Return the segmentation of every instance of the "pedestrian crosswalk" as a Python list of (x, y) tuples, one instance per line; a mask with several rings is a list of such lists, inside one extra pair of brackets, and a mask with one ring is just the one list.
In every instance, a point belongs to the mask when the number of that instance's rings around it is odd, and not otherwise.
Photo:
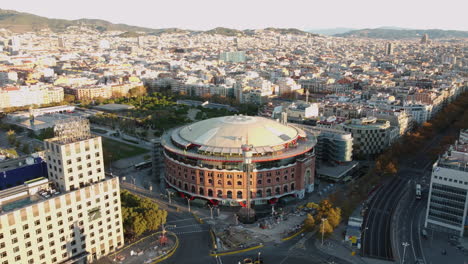
[(177, 235), (182, 235), (196, 233), (208, 232), (210, 230), (201, 228), (199, 229), (198, 229), (187, 231), (173, 232)]
[(173, 226), (168, 226), (166, 230), (170, 230), (177, 235), (191, 234), (194, 233), (208, 232), (210, 228), (206, 225), (201, 224), (197, 223), (195, 224), (191, 224), (179, 225), (176, 221), (178, 220), (170, 222), (174, 224)]

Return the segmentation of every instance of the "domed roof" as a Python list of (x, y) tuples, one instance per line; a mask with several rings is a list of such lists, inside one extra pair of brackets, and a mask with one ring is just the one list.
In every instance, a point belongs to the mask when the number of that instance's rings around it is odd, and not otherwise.
[(248, 143), (255, 147), (274, 146), (279, 145), (292, 140), (298, 136), (299, 132), (296, 128), (282, 124), (273, 120), (256, 116), (228, 116), (209, 119), (192, 124), (186, 126), (179, 131), (179, 136), (183, 139), (191, 143), (203, 146), (208, 146), (224, 148), (240, 148), (242, 144), (246, 143), (248, 136)]

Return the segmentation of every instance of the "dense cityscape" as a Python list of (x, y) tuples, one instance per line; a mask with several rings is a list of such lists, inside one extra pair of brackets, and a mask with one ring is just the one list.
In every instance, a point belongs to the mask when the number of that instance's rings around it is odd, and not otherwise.
[(0, 8), (0, 263), (147, 263), (285, 264), (306, 263), (462, 263), (468, 262), (468, 32), (423, 30), (412, 35), (399, 29), (356, 30), (346, 34), (327, 35), (291, 28), (185, 30), (175, 28), (159, 30), (86, 20), (55, 20)]

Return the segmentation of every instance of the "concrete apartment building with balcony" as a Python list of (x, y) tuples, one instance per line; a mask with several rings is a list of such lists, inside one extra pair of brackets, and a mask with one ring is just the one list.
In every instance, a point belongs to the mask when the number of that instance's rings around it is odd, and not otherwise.
[(443, 231), (452, 234), (460, 236), (468, 236), (468, 219), (467, 215), (468, 207), (468, 129), (460, 132), (460, 139), (452, 145), (446, 153), (435, 162), (433, 166), (429, 192), (428, 204), (426, 213), (425, 226), (427, 228)]
[(374, 156), (382, 152), (386, 148), (399, 136), (399, 129), (391, 126), (389, 121), (381, 119), (377, 119), (376, 117), (365, 117), (367, 118), (353, 119), (348, 121), (342, 125), (343, 130), (352, 134), (353, 140), (353, 150), (355, 155)]
[(1, 206), (0, 219), (0, 263), (37, 263), (41, 264), (60, 263), (91, 263), (124, 245), (119, 183), (118, 178), (107, 177), (104, 173), (101, 138), (90, 134), (88, 120), (73, 120), (59, 125), (59, 131), (56, 127), (56, 137), (45, 141), (45, 155), (47, 160), (48, 178), (42, 177), (27, 181), (23, 184), (0, 191), (0, 202)]

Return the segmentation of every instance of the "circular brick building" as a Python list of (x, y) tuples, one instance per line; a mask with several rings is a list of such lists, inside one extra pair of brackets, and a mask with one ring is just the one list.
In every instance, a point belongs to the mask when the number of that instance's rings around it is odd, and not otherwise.
[(274, 202), (284, 196), (294, 196), (300, 199), (304, 197), (305, 192), (313, 192), (315, 161), (314, 147), (317, 142), (313, 136), (292, 125), (286, 125), (267, 118), (237, 115), (209, 119), (174, 129), (164, 134), (161, 142), (163, 147), (165, 164), (165, 179), (168, 185), (187, 196), (206, 199), (214, 203), (220, 203), (224, 205), (244, 205), (247, 198), (247, 176), (243, 169), (242, 144), (248, 144), (252, 146), (250, 182), (251, 199), (253, 204), (262, 204)]

